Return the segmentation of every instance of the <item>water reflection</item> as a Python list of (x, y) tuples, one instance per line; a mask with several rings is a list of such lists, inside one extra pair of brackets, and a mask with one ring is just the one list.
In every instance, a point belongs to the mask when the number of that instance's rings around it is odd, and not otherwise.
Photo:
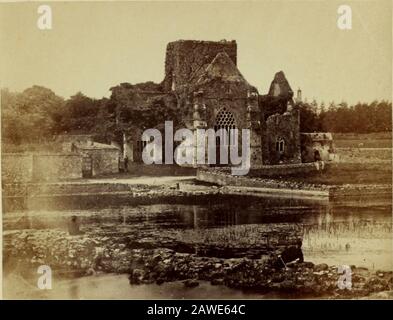
[(101, 230), (109, 230), (114, 234), (137, 228), (136, 230), (187, 229), (229, 228), (229, 226), (251, 224), (267, 224), (272, 225), (286, 223), (298, 226), (302, 229), (303, 241), (303, 247), (306, 259), (316, 262), (325, 262), (331, 264), (354, 264), (374, 268), (392, 269), (392, 227), (391, 206), (389, 202), (375, 206), (361, 206), (314, 202), (289, 199), (265, 198), (252, 199), (241, 197), (233, 197), (213, 201), (209, 200), (201, 204), (157, 204), (153, 205), (113, 207), (96, 210), (61, 211), (36, 211), (5, 213), (3, 220), (4, 230), (23, 229), (44, 229), (61, 228), (66, 230), (68, 221), (73, 215), (77, 215), (81, 224), (81, 229), (95, 228)]

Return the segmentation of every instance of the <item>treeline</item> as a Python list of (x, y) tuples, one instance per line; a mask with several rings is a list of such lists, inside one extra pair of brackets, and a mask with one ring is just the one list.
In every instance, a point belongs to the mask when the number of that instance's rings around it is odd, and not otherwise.
[[(106, 141), (114, 140), (121, 141), (123, 132), (133, 133), (137, 128), (143, 129), (162, 124), (166, 120), (172, 120), (179, 125), (184, 117), (183, 110), (177, 110), (176, 101), (165, 101), (160, 98), (149, 102), (149, 105), (142, 106), (141, 101), (129, 98), (129, 91), (121, 91), (119, 86), (114, 92), (111, 98), (93, 99), (79, 92), (67, 99), (62, 98), (49, 89), (39, 86), (33, 86), (20, 93), (2, 89), (1, 94), (2, 129), (2, 143), (20, 145), (18, 144), (41, 143), (46, 142), (56, 135), (70, 133), (76, 134), (89, 133), (94, 134)], [(345, 103), (336, 104), (332, 103), (328, 106), (312, 102), (299, 104), (301, 121), (301, 132), (328, 131), (328, 132), (355, 133), (388, 132), (392, 130), (392, 103), (384, 101), (368, 103), (359, 103), (350, 107)], [(124, 101), (118, 98), (124, 95), (128, 97)]]
[[(62, 98), (49, 89), (39, 86), (34, 86), (19, 93), (10, 91), (6, 89), (1, 89), (2, 135), (2, 143), (16, 145), (48, 142), (55, 136), (61, 134), (93, 134), (103, 142), (117, 141), (121, 143), (123, 131), (129, 134), (135, 134), (135, 130), (155, 127), (163, 124), (165, 120), (173, 120), (178, 123), (182, 115), (175, 107), (166, 107), (165, 102), (159, 99), (151, 101), (148, 107), (142, 105), (141, 101), (130, 96), (129, 91), (122, 90), (121, 86), (114, 87), (111, 98), (93, 99), (79, 92), (67, 99)], [(128, 99), (119, 99), (119, 91)]]
[(98, 100), (89, 98), (80, 92), (66, 100), (61, 97), (56, 95), (52, 90), (39, 86), (33, 86), (20, 93), (16, 92), (11, 92), (6, 89), (1, 89), (2, 135), (2, 143), (16, 144), (41, 143), (49, 140), (55, 135), (65, 133), (90, 133), (97, 131), (97, 121), (102, 109), (105, 108), (108, 99), (102, 99)]
[(350, 106), (344, 102), (337, 104), (333, 102), (326, 107), (324, 103), (318, 104), (315, 100), (311, 103), (302, 103), (299, 105), (300, 109), (300, 114), (301, 132), (316, 132), (353, 133), (391, 132), (392, 128), (392, 103), (387, 101), (374, 101), (370, 103), (360, 103)]

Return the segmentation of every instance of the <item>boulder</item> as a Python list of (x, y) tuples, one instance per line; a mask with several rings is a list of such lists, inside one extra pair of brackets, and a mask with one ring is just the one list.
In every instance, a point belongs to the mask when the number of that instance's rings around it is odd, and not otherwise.
[(133, 269), (131, 275), (129, 277), (130, 284), (138, 284), (142, 283), (143, 278), (144, 274), (144, 271), (141, 269)]
[(323, 263), (321, 264), (315, 265), (314, 267), (314, 271), (317, 272), (326, 271), (330, 268), (329, 267), (327, 264)]
[(199, 286), (199, 282), (194, 279), (188, 279), (183, 282), (183, 283), (185, 287), (191, 288)]
[(297, 264), (298, 267), (303, 268), (312, 268), (314, 267), (314, 263), (310, 262), (305, 262), (307, 261), (300, 263)]
[(285, 280), (280, 283), (280, 290), (287, 292), (291, 292), (295, 290), (296, 290), (296, 285), (294, 281), (292, 280)]
[(369, 292), (375, 292), (388, 290), (388, 283), (382, 279), (377, 277), (371, 277), (366, 283), (364, 287)]
[(211, 282), (212, 285), (224, 285), (224, 279), (220, 278), (216, 278), (218, 279), (212, 279)]

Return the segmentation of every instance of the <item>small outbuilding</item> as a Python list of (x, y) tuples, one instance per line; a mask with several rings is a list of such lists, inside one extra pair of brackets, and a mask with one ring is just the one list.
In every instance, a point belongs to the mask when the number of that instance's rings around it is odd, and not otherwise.
[(99, 175), (112, 174), (119, 172), (119, 164), (121, 152), (118, 147), (111, 145), (94, 142), (91, 142), (79, 144), (72, 144), (72, 151), (82, 155), (83, 157), (82, 171), (84, 177), (91, 177)]
[(314, 162), (316, 153), (319, 153), (320, 160), (325, 161), (333, 161), (336, 156), (334, 148), (333, 138), (331, 133), (316, 132), (318, 133), (300, 133), (301, 146), (301, 150), (302, 162)]

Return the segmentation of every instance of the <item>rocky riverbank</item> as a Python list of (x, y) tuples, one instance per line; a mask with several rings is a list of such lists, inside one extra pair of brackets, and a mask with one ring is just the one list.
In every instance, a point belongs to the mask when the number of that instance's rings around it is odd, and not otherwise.
[(210, 281), (212, 285), (219, 284), (234, 288), (259, 292), (275, 292), (292, 293), (298, 297), (357, 298), (393, 289), (393, 275), (391, 271), (372, 271), (362, 268), (351, 266), (352, 274), (352, 290), (340, 290), (337, 285), (340, 275), (337, 270), (337, 266), (329, 266), (325, 264), (315, 265), (311, 262), (300, 263), (287, 269), (278, 270), (274, 269), (268, 255), (264, 255), (264, 259), (236, 258), (224, 258), (200, 256), (196, 253), (179, 252), (168, 248), (138, 248), (126, 237), (111, 237), (107, 234), (70, 236), (64, 231), (54, 229), (39, 231), (35, 230), (11, 231), (5, 233), (4, 240), (5, 274), (10, 270), (31, 273), (36, 272), (38, 266), (44, 264), (51, 266), (53, 274), (74, 277), (99, 273), (127, 273), (131, 284), (163, 283), (179, 280), (184, 280), (184, 286), (198, 286), (198, 280)]
[(194, 256), (187, 254), (180, 254), (169, 251), (157, 250), (145, 259), (141, 258), (141, 267), (133, 269), (130, 275), (130, 283), (136, 284), (153, 282), (160, 283), (182, 279), (184, 279), (184, 286), (198, 286), (198, 280), (208, 280), (214, 285), (222, 284), (232, 288), (266, 293), (271, 291), (294, 294), (299, 296), (342, 298), (363, 297), (375, 292), (391, 290), (393, 285), (392, 272), (386, 272), (380, 271), (373, 273), (364, 268), (357, 268), (351, 265), (352, 275), (352, 289), (342, 289), (338, 287), (339, 274), (336, 266), (329, 266), (325, 264), (315, 265), (311, 262), (307, 262), (296, 264), (286, 269), (277, 270), (271, 265), (270, 260), (254, 260), (246, 258), (236, 259), (214, 259)]
[[(150, 182), (143, 183), (143, 179), (138, 178), (118, 179), (103, 178), (99, 180), (86, 180), (50, 183), (10, 184), (5, 184), (3, 190), (3, 207), (6, 212), (21, 210), (57, 209), (61, 210), (77, 208), (94, 208), (121, 204), (126, 205), (134, 205), (148, 203), (177, 203), (192, 202), (198, 198), (226, 196), (247, 195), (256, 197), (265, 195), (328, 201), (328, 200), (360, 198), (365, 197), (372, 198), (391, 198), (392, 187), (391, 180), (391, 172), (374, 169), (364, 174), (359, 168), (347, 167), (340, 165), (339, 169), (332, 164), (324, 172), (307, 176), (302, 175), (269, 177), (249, 176), (232, 176), (226, 168), (198, 169), (197, 178), (189, 177), (167, 179), (160, 177), (150, 178)], [(348, 172), (357, 179), (348, 177)], [(377, 175), (382, 179), (372, 180)]]

